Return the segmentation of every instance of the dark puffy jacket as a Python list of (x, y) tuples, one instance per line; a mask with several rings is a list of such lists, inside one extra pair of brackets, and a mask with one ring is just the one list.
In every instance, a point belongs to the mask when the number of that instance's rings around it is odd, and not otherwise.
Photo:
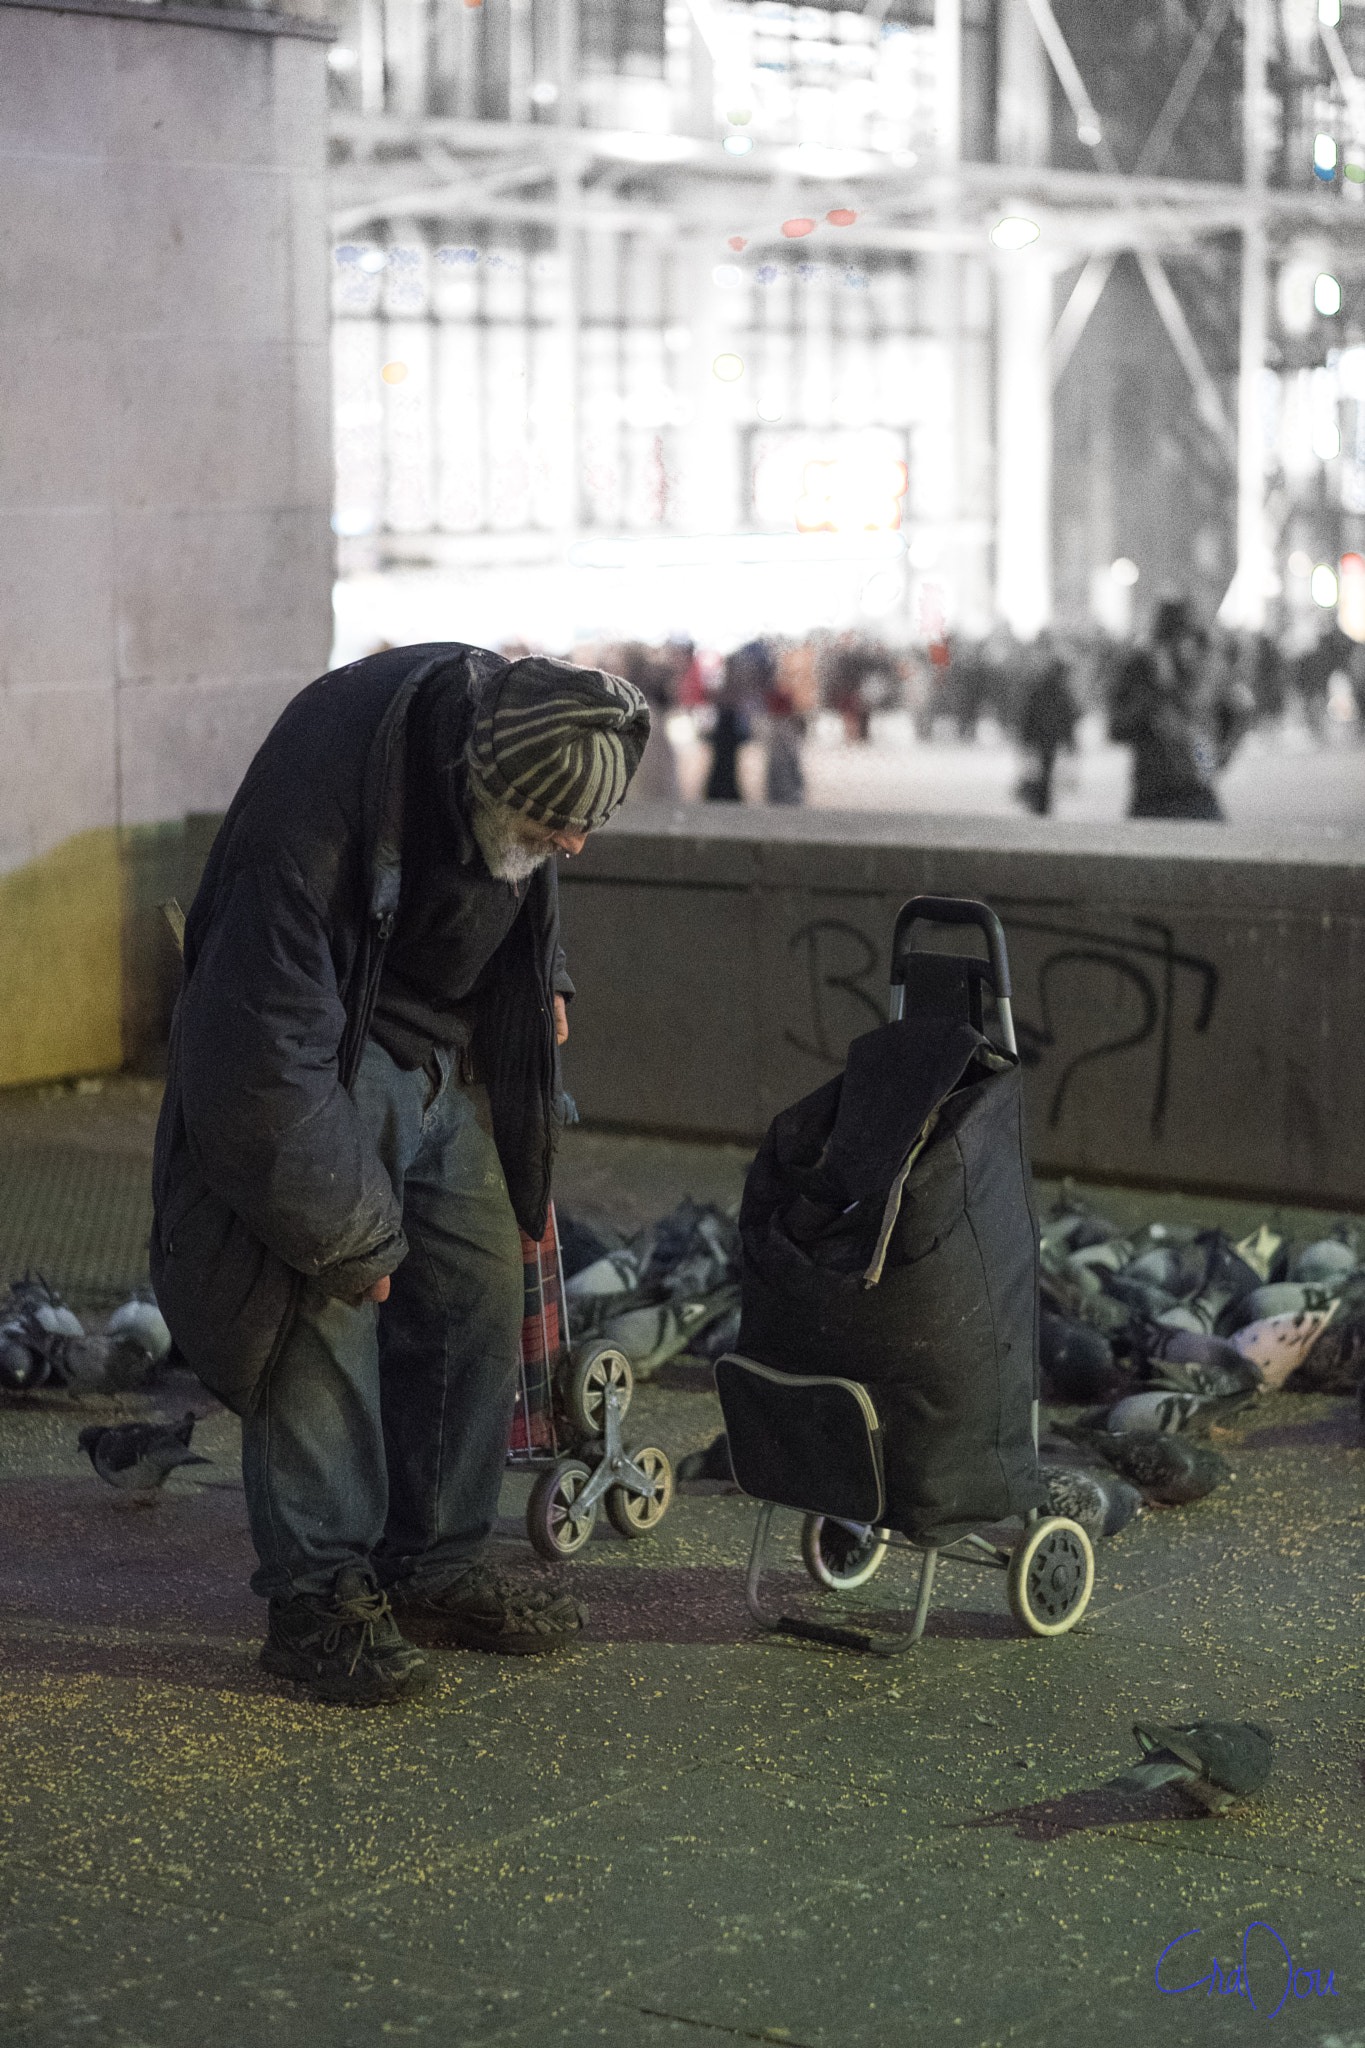
[[(151, 1267), (157, 1298), (179, 1348), (203, 1382), (240, 1409), (281, 1342), (305, 1278), (337, 1297), (354, 1296), (394, 1269), (406, 1252), (399, 1199), (350, 1098), (400, 894), (408, 714), (419, 686), (458, 693), (460, 744), (486, 681), (505, 665), (500, 656), (457, 643), (432, 643), (376, 654), (317, 680), (289, 704), (256, 755), (218, 833), (186, 924), (184, 983), (172, 1024), (168, 1080), (156, 1136)], [(552, 993), (569, 988), (558, 943), (557, 875), (552, 861), (535, 872), (524, 907), (496, 955), (474, 1027), (473, 1055), (489, 1091), (495, 1136), (518, 1221), (535, 1237), (543, 1233), (561, 1092)]]

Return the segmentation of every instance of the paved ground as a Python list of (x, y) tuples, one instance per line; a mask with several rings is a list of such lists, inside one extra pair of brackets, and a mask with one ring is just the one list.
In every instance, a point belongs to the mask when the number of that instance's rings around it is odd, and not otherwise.
[[(1364, 1451), (1345, 1401), (1279, 1395), (1229, 1445), (1238, 1481), (1193, 1510), (1150, 1514), (1100, 1551), (1097, 1594), (1083, 1627), (1053, 1644), (1018, 1635), (994, 1577), (944, 1569), (944, 1598), (919, 1649), (888, 1665), (752, 1635), (740, 1591), (751, 1510), (715, 1489), (679, 1499), (656, 1538), (630, 1545), (602, 1527), (583, 1562), (560, 1568), (592, 1610), (583, 1647), (543, 1664), (438, 1653), (439, 1682), (419, 1709), (357, 1716), (310, 1706), (261, 1679), (232, 1419), (209, 1412), (199, 1434), (214, 1466), (173, 1481), (154, 1511), (119, 1510), (73, 1448), (81, 1413), (54, 1400), (0, 1411), (0, 1734), (7, 1830), (0, 1861), (0, 2040), (29, 2048), (251, 2048), (268, 2041), (368, 2048), (395, 2037), (475, 2048), (766, 2040), (807, 2048), (1054, 2042), (1102, 2036), (1117, 2048), (1256, 2039), (1285, 1988), (1284, 1940), (1298, 1974), (1268, 2036), (1328, 2048), (1365, 2048), (1365, 1739), (1360, 1702)], [(0, 1100), (0, 1261), (39, 1257), (91, 1309), (135, 1275), (155, 1090), (119, 1082), (96, 1094)], [(1280, 1767), (1260, 1805), (1219, 1820), (1190, 1817), (1171, 1791), (1126, 1803), (1103, 1784), (1132, 1752), (1129, 1723), (1142, 1717), (1253, 1716), (1277, 1732)], [(743, 1154), (574, 1135), (565, 1157), (560, 1200), (629, 1223), (689, 1192), (720, 1197), (736, 1187)], [(709, 1438), (717, 1414), (699, 1373), (639, 1391), (627, 1435), (680, 1452)], [(1250, 1991), (1161, 1993), (1152, 1978), (1163, 1948), (1191, 1929), (1162, 1971), (1173, 1988), (1234, 1968), (1251, 1922)], [(508, 1479), (496, 1549), (509, 1568), (538, 1572), (518, 1524), (526, 1482)], [(865, 1604), (888, 1616), (910, 1593), (912, 1558), (901, 1552), (866, 1590)], [(800, 1598), (793, 1519), (781, 1537), (783, 1590)], [(1109, 1192), (1124, 1218), (1190, 1206)]]

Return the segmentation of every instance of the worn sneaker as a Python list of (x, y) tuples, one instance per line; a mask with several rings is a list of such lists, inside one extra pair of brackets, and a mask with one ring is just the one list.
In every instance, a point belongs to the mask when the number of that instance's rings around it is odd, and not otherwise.
[(404, 1639), (394, 1619), (387, 1598), (366, 1573), (352, 1567), (339, 1573), (331, 1596), (302, 1596), (270, 1602), (269, 1635), (259, 1657), (263, 1670), (301, 1684), (322, 1701), (359, 1707), (390, 1703), (410, 1698), (424, 1689), (430, 1670), (425, 1656)]
[(397, 1611), (428, 1624), (440, 1625), (442, 1632), (465, 1647), (513, 1655), (546, 1654), (571, 1644), (583, 1627), (586, 1613), (574, 1598), (553, 1590), (514, 1585), (487, 1566), (476, 1565), (440, 1589), (421, 1589), (400, 1583), (390, 1589)]

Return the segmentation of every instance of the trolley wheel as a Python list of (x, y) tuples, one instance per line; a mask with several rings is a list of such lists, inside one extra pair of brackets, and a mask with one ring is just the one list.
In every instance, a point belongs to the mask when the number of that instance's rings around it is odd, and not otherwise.
[(580, 1460), (564, 1459), (541, 1472), (532, 1490), (526, 1516), (528, 1537), (534, 1549), (544, 1558), (553, 1561), (575, 1554), (588, 1541), (596, 1520), (596, 1504), (584, 1515), (575, 1515), (574, 1504), (590, 1480), (590, 1468)]
[(565, 1404), (569, 1421), (575, 1431), (592, 1439), (603, 1436), (605, 1397), (609, 1387), (615, 1387), (620, 1405), (620, 1415), (623, 1420), (629, 1407), (633, 1389), (633, 1375), (629, 1360), (622, 1351), (610, 1345), (590, 1345), (573, 1357), (565, 1390)]
[(816, 1515), (809, 1515), (804, 1518), (801, 1543), (803, 1560), (810, 1575), (820, 1585), (833, 1590), (846, 1590), (860, 1586), (872, 1578), (882, 1564), (888, 1548), (887, 1533), (872, 1527), (862, 1536), (834, 1519)]
[(1052, 1636), (1067, 1632), (1078, 1622), (1090, 1601), (1094, 1580), (1094, 1552), (1085, 1530), (1067, 1517), (1046, 1517), (1027, 1529), (1011, 1558), (1007, 1579), (1009, 1605), (1016, 1619), (1034, 1635)]
[(652, 1496), (632, 1493), (624, 1486), (610, 1486), (605, 1495), (606, 1512), (613, 1526), (622, 1537), (632, 1539), (652, 1533), (664, 1517), (673, 1499), (674, 1479), (671, 1462), (663, 1451), (655, 1446), (630, 1452), (631, 1460), (646, 1473), (656, 1489)]

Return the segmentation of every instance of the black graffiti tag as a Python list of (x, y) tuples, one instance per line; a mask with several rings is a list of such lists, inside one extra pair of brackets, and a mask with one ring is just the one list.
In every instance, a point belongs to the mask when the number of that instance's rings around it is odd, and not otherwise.
[[(1156, 1040), (1156, 1061), (1148, 1124), (1153, 1138), (1162, 1137), (1170, 1090), (1179, 976), (1193, 976), (1199, 989), (1193, 1031), (1205, 1034), (1212, 1020), (1220, 984), (1216, 963), (1176, 947), (1173, 930), (1158, 920), (1133, 914), (1132, 925), (1150, 937), (1125, 937), (1004, 913), (1006, 932), (1029, 932), (1064, 942), (1044, 958), (1036, 977), (1041, 1023), (1015, 1014), (1022, 1063), (1036, 1067), (1058, 1042), (1055, 989), (1057, 978), (1068, 967), (1096, 967), (1118, 976), (1136, 995), (1141, 1015), (1134, 1027), (1073, 1054), (1054, 1083), (1048, 1111), (1048, 1128), (1059, 1125), (1072, 1083), (1083, 1068)], [(844, 1064), (848, 1034), (830, 1014), (832, 995), (850, 998), (877, 1024), (887, 1016), (878, 985), (883, 975), (881, 947), (859, 927), (839, 918), (819, 918), (804, 925), (791, 937), (790, 951), (805, 954), (810, 1038), (786, 1029), (785, 1038), (792, 1047), (834, 1068)]]
[[(878, 1002), (861, 984), (880, 967), (881, 953), (878, 945), (856, 926), (840, 919), (817, 919), (802, 927), (790, 941), (790, 951), (805, 950), (811, 1030), (814, 1043), (806, 1042), (789, 1029), (784, 1034), (789, 1045), (836, 1068), (844, 1065), (847, 1039), (840, 1039), (837, 1030), (831, 1031), (828, 1008), (830, 992), (840, 992), (865, 1007), (874, 1023), (886, 1022), (886, 1005)], [(835, 971), (841, 963), (830, 956), (840, 950), (847, 956), (849, 942), (859, 957), (851, 969)]]

